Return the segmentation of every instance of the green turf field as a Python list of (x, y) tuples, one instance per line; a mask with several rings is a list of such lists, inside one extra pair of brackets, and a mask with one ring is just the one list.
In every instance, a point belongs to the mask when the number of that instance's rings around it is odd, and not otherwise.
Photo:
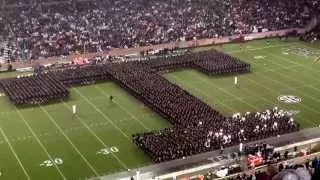
[[(26, 179), (82, 179), (114, 173), (147, 165), (153, 162), (136, 146), (132, 142), (130, 134), (169, 127), (169, 123), (147, 108), (140, 102), (128, 94), (114, 83), (108, 82), (89, 86), (71, 89), (71, 96), (69, 101), (38, 107), (18, 109), (9, 102), (6, 97), (0, 97), (0, 179), (11, 179), (15, 180)], [(268, 46), (265, 40), (254, 41), (244, 44), (231, 44), (214, 47), (223, 50), (252, 64), (252, 73), (238, 76), (239, 88), (234, 87), (234, 77), (210, 77), (193, 70), (188, 70), (165, 74), (164, 76), (225, 114), (230, 115), (234, 112), (261, 111), (276, 105), (287, 110), (292, 110), (298, 113), (295, 117), (304, 128), (319, 126), (320, 122), (319, 116), (320, 96), (320, 62), (314, 62), (320, 51), (316, 46), (303, 43), (293, 39), (285, 41), (273, 39)], [(297, 96), (295, 102), (300, 99), (301, 103), (289, 104), (277, 101), (280, 95), (290, 95)], [(77, 105), (77, 115), (73, 117), (71, 108), (73, 104)], [(15, 76), (17, 73), (0, 74), (0, 77)], [(110, 102), (109, 95), (114, 95), (114, 101)], [(204, 50), (212, 47), (206, 47), (196, 50)], [(285, 96), (284, 100), (293, 101)]]

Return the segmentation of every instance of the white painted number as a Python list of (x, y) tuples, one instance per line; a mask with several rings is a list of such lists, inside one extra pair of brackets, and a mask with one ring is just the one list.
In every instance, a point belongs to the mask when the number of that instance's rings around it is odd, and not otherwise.
[(104, 148), (99, 150), (97, 153), (98, 154), (107, 155), (111, 153), (115, 153), (119, 152), (119, 149), (117, 147), (113, 146), (109, 148)]
[(119, 152), (118, 148), (113, 146), (113, 147), (110, 148), (110, 150), (114, 153)]
[(51, 167), (55, 165), (62, 165), (63, 164), (63, 160), (60, 158), (56, 158), (49, 160), (45, 160), (44, 162), (40, 164), (40, 166)]
[(278, 99), (281, 103), (282, 102), (289, 104), (293, 104), (300, 103), (302, 100), (303, 99), (297, 96), (291, 95), (280, 95), (279, 97), (278, 95)]

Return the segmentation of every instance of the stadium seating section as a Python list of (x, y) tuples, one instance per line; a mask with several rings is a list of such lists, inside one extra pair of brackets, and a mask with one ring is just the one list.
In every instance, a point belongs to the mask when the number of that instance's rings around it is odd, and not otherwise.
[(285, 1), (267, 0), (203, 0), (199, 1), (171, 0), (74, 0), (4, 0), (0, 12), (0, 57), (4, 56), (6, 60), (13, 61), (70, 55), (80, 52), (96, 52), (105, 51), (111, 48), (120, 48), (144, 46), (195, 39), (213, 38), (257, 32), (278, 30), (305, 27), (319, 10), (319, 0), (290, 0), (290, 4)]

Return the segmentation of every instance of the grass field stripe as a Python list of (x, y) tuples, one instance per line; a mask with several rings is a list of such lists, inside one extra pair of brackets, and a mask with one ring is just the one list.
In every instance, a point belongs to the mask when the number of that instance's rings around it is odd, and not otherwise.
[[(26, 141), (26, 140), (34, 138), (34, 136), (32, 135), (28, 135), (30, 136), (27, 136), (11, 138), (10, 139), (11, 142), (15, 141), (19, 141), (17, 140), (20, 139), (20, 141)], [(106, 128), (111, 127), (106, 125), (110, 124), (107, 122), (100, 122), (98, 123), (87, 125), (90, 127), (97, 127), (106, 126), (108, 126), (103, 128)], [(60, 134), (59, 130), (58, 132), (47, 132), (40, 134), (37, 135), (37, 137), (49, 136), (53, 136), (59, 134)], [(74, 127), (74, 131), (79, 131), (83, 129), (85, 129), (86, 128), (82, 126), (80, 127)], [(125, 118), (121, 121), (125, 122), (129, 122), (127, 121), (130, 120), (130, 118)], [(0, 138), (0, 144), (5, 142), (4, 138)], [(70, 128), (68, 129), (64, 129), (64, 131), (71, 131)], [(150, 115), (145, 115), (143, 116), (147, 117)]]
[[(283, 73), (282, 73), (279, 71), (274, 71), (272, 72), (277, 73), (281, 76), (286, 78), (287, 79), (303, 84), (304, 82), (296, 80), (291, 78), (287, 75)], [(297, 89), (293, 88), (289, 86), (288, 87), (288, 88), (301, 94), (304, 94), (305, 96), (311, 98), (309, 99), (313, 99), (315, 98), (313, 97), (312, 97), (302, 91), (300, 91)], [(319, 112), (315, 109), (314, 108), (304, 104), (300, 104), (303, 106), (304, 106), (309, 109), (318, 114), (320, 114), (320, 112)], [(279, 82), (277, 83), (282, 85), (282, 83), (276, 79), (271, 80), (274, 82)], [(272, 63), (278, 66), (281, 64), (276, 63)], [(319, 99), (315, 99), (316, 101), (320, 102)], [(257, 72), (256, 74), (262, 74), (258, 72)]]
[(251, 51), (255, 51), (260, 50), (272, 48), (285, 47), (294, 45), (296, 43), (290, 43), (292, 44), (287, 45), (289, 44), (281, 45), (268, 46), (259, 48), (254, 48), (243, 50), (233, 51), (229, 51), (229, 52), (227, 51), (223, 51), (229, 54), (233, 54), (245, 52)]
[(16, 159), (23, 171), (28, 180), (30, 180), (31, 179), (25, 168), (22, 163), (20, 159), (15, 151), (8, 138), (3, 130), (1, 126), (0, 125), (0, 130), (2, 135), (5, 139), (5, 140), (14, 156), (15, 156)]
[(253, 105), (252, 105), (238, 97), (239, 96), (236, 96), (231, 93), (226, 89), (221, 88), (213, 85), (211, 82), (204, 78), (202, 78), (198, 75), (197, 74), (198, 79), (203, 82), (217, 89), (225, 94), (229, 94), (227, 95), (232, 96), (245, 104), (249, 105), (250, 106), (256, 110), (259, 111), (259, 108)]
[[(197, 86), (190, 86), (191, 88), (202, 94), (203, 94), (211, 99), (213, 99), (212, 97), (203, 91), (202, 91), (197, 88), (195, 87)], [(235, 109), (234, 109), (229, 106), (225, 104), (221, 101), (218, 100), (220, 103), (221, 104), (226, 108), (230, 110), (232, 111), (230, 112), (235, 112)], [(173, 77), (182, 82), (184, 82), (185, 85), (188, 81), (183, 80), (179, 77), (176, 75), (172, 74)]]
[[(263, 101), (271, 104), (274, 105), (274, 102), (265, 98), (266, 97), (260, 96), (260, 94), (254, 91), (249, 88), (244, 87), (246, 86), (241, 86), (241, 89), (246, 89), (246, 91), (250, 91), (250, 92), (255, 94), (259, 96), (256, 97), (263, 100)], [(244, 75), (243, 77), (240, 78), (248, 79), (250, 78), (246, 78)]]
[[(252, 82), (253, 83), (257, 84), (259, 86), (264, 87), (262, 88), (269, 90), (267, 91), (272, 92), (272, 90), (264, 86), (259, 83), (260, 84), (257, 83), (253, 80), (244, 76), (243, 77), (243, 78), (248, 80)], [(307, 123), (313, 126), (316, 124), (314, 122), (309, 120), (310, 119), (300, 118), (300, 120), (304, 120), (304, 122), (309, 122)], [(273, 93), (269, 94), (272, 95), (273, 95)], [(273, 92), (275, 92), (274, 90)]]
[(94, 173), (96, 176), (100, 176), (95, 169), (90, 163), (79, 150), (73, 143), (69, 138), (64, 132), (61, 127), (57, 124), (56, 120), (52, 117), (46, 109), (39, 105), (40, 109), (48, 116), (51, 121), (56, 127), (60, 132), (72, 146), (75, 150), (81, 157), (87, 165)]
[[(278, 71), (271, 70), (272, 72), (277, 73), (281, 76), (287, 78), (285, 79), (293, 80), (297, 82), (301, 83), (303, 82), (299, 81), (293, 79), (289, 77), (285, 74), (282, 73)], [(312, 99), (314, 99), (314, 98), (303, 92), (289, 86), (288, 87), (287, 85), (288, 89), (290, 89), (294, 91), (299, 92), (301, 94), (303, 94), (308, 97)], [(261, 74), (261, 75), (263, 78), (267, 78), (271, 80), (270, 81), (276, 82), (280, 85), (284, 85), (281, 82), (276, 79), (271, 79), (267, 76), (262, 76), (262, 74), (261, 73), (257, 72), (255, 73), (257, 74)], [(303, 104), (300, 105), (302, 106), (304, 106), (308, 109), (318, 114), (320, 114), (320, 112), (319, 112), (315, 109), (307, 105)], [(254, 62), (252, 62), (258, 66), (262, 66), (261, 65)], [(272, 63), (278, 65), (280, 64), (274, 63)], [(273, 92), (275, 92), (274, 90)]]
[[(307, 110), (311, 111), (310, 110), (316, 113), (319, 113), (314, 111), (315, 110), (311, 110), (309, 106), (305, 106), (303, 103), (302, 106), (304, 106)], [(310, 123), (314, 125), (313, 126), (315, 125), (314, 121), (309, 121), (311, 120), (307, 119), (307, 122), (312, 122)], [(276, 72), (274, 69), (269, 69), (269, 71)], [(296, 89), (289, 86), (287, 87), (295, 90), (296, 90)], [(260, 72), (256, 72), (258, 74), (262, 74)], [(277, 91), (271, 90), (271, 92), (275, 92)], [(261, 85), (262, 87), (267, 88), (265, 86)], [(255, 81), (251, 81), (253, 82), (257, 84)], [(274, 82), (271, 78), (270, 80)], [(267, 89), (270, 91), (270, 90), (268, 87)], [(252, 63), (257, 64), (255, 62)], [(297, 66), (301, 66), (303, 65), (299, 65)], [(258, 63), (257, 66), (259, 65)]]
[[(98, 141), (106, 148), (108, 147), (101, 139), (87, 124), (76, 114), (75, 115), (75, 116), (84, 127), (94, 136), (97, 140)], [(110, 154), (118, 161), (118, 162), (121, 166), (127, 170), (128, 168), (128, 166), (122, 161), (121, 161), (119, 157), (113, 153)], [(71, 113), (72, 113), (72, 109), (63, 101), (62, 102)]]
[[(316, 78), (314, 78), (314, 76), (312, 74), (308, 73), (308, 75), (307, 75), (303, 73), (302, 74), (303, 76), (309, 78), (307, 79), (312, 79), (316, 81), (320, 82), (320, 80)], [(315, 69), (311, 69), (302, 65), (298, 66), (300, 67), (304, 67), (303, 68), (308, 70), (316, 74), (317, 73), (319, 72), (315, 71), (313, 70)], [(312, 85), (308, 84), (306, 86), (314, 89), (318, 91), (319, 93), (320, 91), (320, 90)], [(293, 70), (297, 72), (298, 72), (298, 70), (294, 68), (291, 69)], [(295, 64), (297, 63), (290, 61), (289, 61), (288, 62)], [(283, 58), (280, 59), (282, 59), (287, 61), (287, 60)]]
[[(49, 153), (39, 138), (31, 127), (28, 122), (27, 122), (22, 114), (19, 109), (16, 108), (16, 112), (17, 112), (21, 120), (23, 120), (24, 124), (28, 127), (29, 131), (31, 132), (33, 136), (30, 137), (34, 137), (38, 143), (41, 147), (44, 152), (45, 152), (49, 159), (53, 159), (53, 158)], [(55, 163), (53, 163), (58, 172), (64, 180), (65, 178), (66, 180), (66, 178), (59, 168)]]
[[(255, 73), (259, 75), (261, 74), (262, 79), (263, 78), (267, 78), (271, 81), (274, 82), (278, 82), (276, 83), (282, 85), (282, 83), (280, 81), (273, 79), (268, 78), (268, 76), (263, 76), (261, 73), (257, 72)], [(318, 114), (320, 113), (311, 107), (304, 104), (299, 104), (302, 106), (306, 108), (307, 110), (312, 111), (317, 114)], [(277, 93), (276, 91), (265, 86), (260, 83), (253, 81), (254, 82), (257, 84), (258, 84), (262, 87), (263, 87), (271, 92), (273, 92)], [(293, 90), (295, 90), (295, 89), (288, 86), (288, 88), (289, 88)], [(312, 124), (315, 125), (317, 125), (313, 122), (312, 120)], [(255, 64), (257, 64), (258, 67), (259, 64), (252, 62)], [(309, 120), (308, 120), (309, 122), (311, 121)], [(275, 72), (277, 71), (272, 71)]]
[[(151, 129), (149, 128), (134, 115), (128, 111), (128, 110), (118, 103), (117, 102), (117, 101), (113, 99), (113, 102), (118, 105), (120, 109), (126, 113), (134, 119), (146, 130), (150, 131)], [(108, 94), (104, 93), (106, 92), (104, 91), (99, 87), (95, 86), (93, 87), (95, 88), (101, 93), (102, 93), (103, 96), (108, 97), (109, 97)]]
[(130, 140), (129, 136), (124, 133), (121, 129), (122, 128), (120, 128), (107, 116), (95, 105), (83, 95), (82, 94), (79, 90), (75, 89), (76, 94), (77, 93), (90, 105), (101, 115), (115, 128), (125, 137)]

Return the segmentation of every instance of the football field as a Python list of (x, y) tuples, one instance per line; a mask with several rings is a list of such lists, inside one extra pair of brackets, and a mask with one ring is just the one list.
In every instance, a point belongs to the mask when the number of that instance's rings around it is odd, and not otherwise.
[[(36, 106), (25, 108), (18, 108), (12, 105), (7, 98), (1, 94), (0, 99), (0, 179), (10, 179), (14, 180), (31, 179), (85, 179), (110, 174), (151, 164), (151, 160), (132, 142), (131, 135), (138, 132), (143, 132), (170, 127), (170, 123), (152, 111), (113, 82), (107, 82), (88, 86), (72, 88), (69, 99), (61, 102), (42, 106)], [(226, 115), (231, 115), (235, 112), (252, 112), (261, 111), (276, 106), (292, 112), (295, 118), (303, 128), (316, 127), (320, 125), (320, 58), (320, 46), (307, 44), (294, 39), (285, 40), (273, 39), (268, 41), (260, 40), (242, 44), (229, 44), (195, 49), (198, 51), (210, 48), (218, 48), (251, 64), (253, 73), (238, 75), (238, 88), (234, 84), (234, 76), (222, 77), (211, 77), (191, 69), (164, 74), (167, 79), (185, 89)], [(0, 77), (15, 76), (18, 73), (1, 73)], [(72, 115), (72, 105), (77, 105), (77, 115)], [(110, 94), (114, 97), (112, 102), (109, 98)]]

